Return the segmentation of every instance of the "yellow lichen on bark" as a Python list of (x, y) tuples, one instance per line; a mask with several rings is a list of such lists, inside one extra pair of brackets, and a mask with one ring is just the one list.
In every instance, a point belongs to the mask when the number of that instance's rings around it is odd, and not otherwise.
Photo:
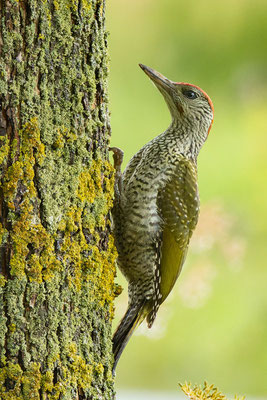
[[(10, 274), (15, 277), (23, 277), (26, 273), (30, 281), (34, 281), (41, 282), (43, 278), (42, 273), (43, 271), (47, 279), (49, 276), (48, 271), (60, 268), (60, 265), (53, 254), (53, 238), (45, 229), (40, 222), (40, 218), (36, 213), (35, 208), (38, 201), (38, 197), (34, 182), (35, 174), (34, 168), (36, 164), (41, 165), (45, 156), (45, 148), (40, 139), (40, 132), (37, 118), (33, 117), (28, 123), (27, 122), (19, 133), (20, 149), (17, 159), (13, 164), (9, 166), (4, 179), (3, 188), (3, 194), (8, 206), (11, 211), (18, 207), (20, 210), (20, 217), (15, 219), (13, 223), (13, 229), (10, 235), (10, 239), (12, 244), (12, 250), (10, 260)], [(29, 245), (33, 254), (29, 254)]]
[(9, 149), (8, 140), (8, 139), (5, 135), (4, 137), (0, 137), (0, 165), (4, 162), (5, 162), (8, 156)]

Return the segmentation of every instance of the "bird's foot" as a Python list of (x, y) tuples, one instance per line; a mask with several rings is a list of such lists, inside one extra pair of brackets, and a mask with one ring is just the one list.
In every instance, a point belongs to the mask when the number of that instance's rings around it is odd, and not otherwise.
[(120, 172), (121, 171), (121, 167), (123, 160), (124, 153), (120, 148), (114, 147), (110, 147), (109, 150), (113, 152), (114, 167), (116, 171)]

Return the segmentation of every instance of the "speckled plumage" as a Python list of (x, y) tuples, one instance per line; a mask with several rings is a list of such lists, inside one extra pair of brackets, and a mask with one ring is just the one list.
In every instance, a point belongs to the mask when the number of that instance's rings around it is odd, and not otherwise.
[[(129, 301), (128, 309), (113, 337), (113, 347), (115, 359), (114, 370), (122, 351), (136, 326), (146, 318), (149, 327), (151, 327), (159, 307), (169, 294), (180, 272), (187, 253), (189, 241), (197, 223), (199, 212), (199, 200), (197, 182), (197, 167), (196, 160), (200, 149), (207, 137), (213, 118), (213, 109), (211, 101), (201, 89), (192, 85), (182, 83), (178, 84), (170, 81), (155, 71), (145, 66), (141, 66), (163, 94), (172, 116), (172, 122), (169, 128), (144, 146), (130, 161), (122, 175), (117, 171), (113, 213), (115, 241), (118, 251), (118, 265), (128, 281)], [(187, 93), (191, 90), (198, 94), (196, 99), (182, 99), (182, 92)], [(199, 97), (200, 106), (194, 106), (194, 102)]]

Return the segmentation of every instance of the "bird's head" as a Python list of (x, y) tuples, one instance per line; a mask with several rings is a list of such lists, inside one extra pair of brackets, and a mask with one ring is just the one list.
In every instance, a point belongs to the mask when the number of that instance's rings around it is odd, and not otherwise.
[(143, 71), (147, 74), (162, 94), (167, 104), (174, 122), (183, 127), (189, 132), (203, 144), (207, 137), (212, 126), (214, 110), (212, 102), (208, 95), (199, 87), (188, 83), (180, 82), (174, 82), (168, 79), (156, 71), (142, 64), (139, 64)]

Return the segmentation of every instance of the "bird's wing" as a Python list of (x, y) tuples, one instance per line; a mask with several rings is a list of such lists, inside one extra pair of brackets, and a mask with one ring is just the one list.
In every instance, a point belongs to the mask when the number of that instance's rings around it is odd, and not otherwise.
[(160, 272), (161, 279), (160, 283), (161, 303), (164, 301), (172, 289), (181, 271), (186, 255), (190, 238), (197, 223), (199, 211), (199, 202), (197, 182), (197, 170), (196, 166), (186, 158), (182, 157), (177, 167), (163, 189), (159, 192), (158, 199), (158, 209), (163, 222), (162, 227), (162, 238)]
[(159, 190), (157, 199), (158, 211), (162, 221), (162, 230), (159, 236), (158, 241), (155, 245), (157, 252), (156, 262), (155, 283), (155, 292), (151, 306), (151, 310), (147, 316), (148, 327), (151, 327), (156, 316), (159, 307), (169, 294), (173, 287), (181, 271), (186, 255), (190, 238), (197, 223), (199, 211), (199, 202), (197, 182), (197, 171), (196, 166), (189, 160), (181, 156), (178, 166), (171, 174), (164, 187)]

